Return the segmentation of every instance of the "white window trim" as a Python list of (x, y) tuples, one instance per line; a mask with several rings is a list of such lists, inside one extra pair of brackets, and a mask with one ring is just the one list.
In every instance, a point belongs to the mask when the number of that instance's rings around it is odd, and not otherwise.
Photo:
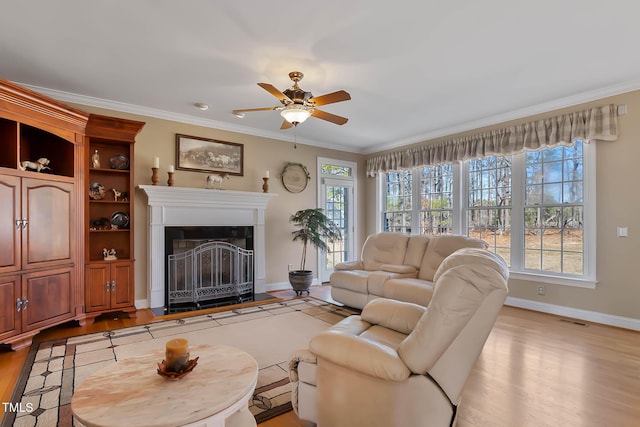
[[(510, 272), (510, 278), (538, 283), (544, 283), (594, 289), (598, 283), (596, 276), (596, 148), (594, 143), (583, 142), (583, 201), (585, 221), (584, 232), (584, 245), (583, 256), (584, 268), (582, 276), (574, 277), (536, 271), (528, 271), (523, 269), (524, 253), (520, 249), (514, 252), (519, 256), (512, 256)], [(524, 192), (514, 190), (524, 188), (526, 170), (524, 166), (525, 158), (524, 153), (512, 155), (512, 230), (522, 230), (524, 226), (522, 213), (524, 208)], [(453, 199), (454, 212), (453, 227), (455, 233), (462, 234), (466, 229), (466, 205), (462, 202), (466, 200), (467, 186), (465, 177), (468, 170), (468, 161), (454, 165), (454, 189), (456, 193)], [(385, 173), (379, 173), (376, 181), (376, 205), (377, 209), (376, 222), (376, 230), (379, 232), (383, 230), (382, 220), (384, 207), (385, 193)], [(518, 231), (512, 234), (511, 248), (523, 248), (523, 236)], [(419, 184), (414, 186), (414, 198), (417, 188), (419, 200)], [(416, 184), (416, 178), (419, 174), (413, 173), (412, 178)], [(412, 230), (419, 229), (412, 224)]]

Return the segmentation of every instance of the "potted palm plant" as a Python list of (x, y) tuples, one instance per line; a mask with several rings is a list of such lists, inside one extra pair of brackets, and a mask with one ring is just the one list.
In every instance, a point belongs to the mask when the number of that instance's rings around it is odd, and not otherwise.
[(289, 271), (289, 281), (298, 296), (305, 292), (309, 293), (309, 288), (313, 280), (313, 271), (305, 269), (307, 252), (307, 248), (310, 244), (320, 250), (326, 251), (328, 247), (327, 243), (342, 239), (341, 231), (332, 220), (325, 215), (322, 208), (312, 208), (298, 211), (290, 217), (290, 222), (298, 228), (292, 234), (294, 242), (298, 241), (302, 242), (303, 246), (301, 258), (300, 269)]

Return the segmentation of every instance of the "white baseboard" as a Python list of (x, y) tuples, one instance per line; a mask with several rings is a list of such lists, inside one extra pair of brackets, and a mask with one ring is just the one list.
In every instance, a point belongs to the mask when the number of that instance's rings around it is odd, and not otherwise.
[(591, 322), (633, 330), (640, 331), (640, 319), (629, 318), (603, 313), (573, 308), (513, 297), (508, 297), (505, 303), (507, 305), (566, 317), (583, 320)]
[(136, 309), (143, 309), (150, 308), (148, 299), (138, 299), (140, 300), (135, 300), (135, 305)]

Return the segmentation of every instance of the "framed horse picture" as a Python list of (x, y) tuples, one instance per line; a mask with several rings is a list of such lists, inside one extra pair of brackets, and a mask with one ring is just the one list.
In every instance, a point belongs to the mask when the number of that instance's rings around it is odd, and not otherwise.
[(176, 169), (243, 176), (244, 153), (242, 144), (180, 134), (176, 134)]

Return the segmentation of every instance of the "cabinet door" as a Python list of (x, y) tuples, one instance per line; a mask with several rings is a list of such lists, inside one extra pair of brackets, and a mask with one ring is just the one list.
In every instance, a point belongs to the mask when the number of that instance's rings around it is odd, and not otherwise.
[(109, 290), (110, 288), (110, 270), (108, 264), (104, 263), (88, 265), (85, 270), (85, 294), (86, 312), (92, 312), (110, 309), (110, 303), (111, 295)]
[(111, 308), (119, 308), (130, 307), (134, 305), (133, 266), (131, 262), (118, 262), (111, 265)]
[(23, 274), (22, 279), (23, 295), (22, 320), (23, 332), (28, 330), (44, 328), (52, 324), (59, 323), (67, 318), (72, 318), (74, 314), (72, 294), (72, 285), (74, 284), (72, 267)]
[(20, 230), (22, 226), (20, 215), (20, 178), (11, 176), (6, 176), (2, 175), (0, 178), (0, 273), (15, 271), (20, 270)]
[(73, 261), (73, 250), (71, 242), (74, 242), (75, 232), (73, 211), (73, 184), (23, 178), (22, 195), (22, 214), (28, 219), (28, 224), (23, 231), (23, 255), (22, 264), (24, 268), (42, 267), (57, 263)]
[(19, 276), (7, 276), (0, 278), (0, 341), (4, 338), (18, 334), (21, 329), (20, 320), (20, 312), (18, 312), (18, 300), (21, 308), (21, 285)]

